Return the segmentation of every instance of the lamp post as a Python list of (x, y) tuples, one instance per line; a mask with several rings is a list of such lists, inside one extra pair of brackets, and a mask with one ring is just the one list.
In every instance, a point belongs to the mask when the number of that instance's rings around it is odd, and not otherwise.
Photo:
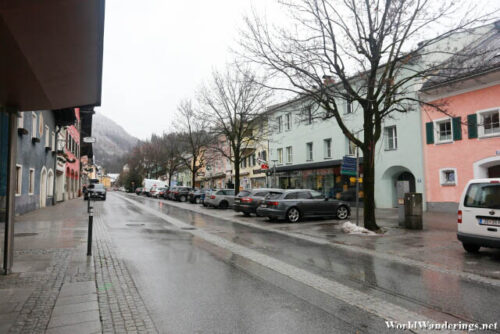
[(276, 162), (279, 160), (271, 160), (273, 163), (273, 179), (274, 187), (276, 188), (278, 187), (276, 177)]

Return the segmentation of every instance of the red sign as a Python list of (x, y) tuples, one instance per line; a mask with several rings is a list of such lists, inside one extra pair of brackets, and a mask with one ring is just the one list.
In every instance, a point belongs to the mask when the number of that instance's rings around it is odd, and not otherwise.
[(261, 169), (265, 170), (269, 169), (269, 168), (268, 164), (265, 163), (261, 165)]

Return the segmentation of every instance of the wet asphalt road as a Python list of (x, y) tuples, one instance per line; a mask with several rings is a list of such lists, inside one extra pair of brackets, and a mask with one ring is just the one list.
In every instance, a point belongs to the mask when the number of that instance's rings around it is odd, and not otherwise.
[(354, 306), (349, 302), (349, 294), (344, 298), (334, 298), (322, 292), (320, 284), (300, 282), (234, 252), (220, 244), (215, 244), (201, 235), (191, 234), (189, 228), (176, 226), (154, 214), (159, 212), (245, 249), (257, 252), (292, 267), (339, 284), (350, 291), (357, 291), (368, 297), (384, 301), (393, 316), (401, 308), (435, 321), (488, 323), (498, 321), (500, 313), (500, 283), (482, 282), (457, 276), (452, 273), (440, 272), (378, 257), (316, 244), (261, 230), (172, 206), (166, 202), (137, 196), (110, 193), (107, 201), (95, 203), (113, 241), (124, 260), (160, 332), (165, 333), (322, 333), (391, 332), (386, 328), (384, 315)]

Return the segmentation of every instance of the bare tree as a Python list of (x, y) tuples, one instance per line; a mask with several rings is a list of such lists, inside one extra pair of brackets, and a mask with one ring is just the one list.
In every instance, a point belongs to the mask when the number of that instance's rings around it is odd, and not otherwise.
[(177, 133), (169, 133), (165, 134), (161, 137), (159, 150), (160, 154), (161, 164), (164, 169), (167, 179), (169, 187), (170, 186), (173, 174), (174, 176), (182, 167), (184, 163), (182, 157), (184, 150), (184, 148), (180, 139), (181, 136)]
[(191, 171), (192, 185), (194, 188), (197, 172), (206, 165), (205, 156), (204, 154), (207, 146), (212, 142), (212, 137), (207, 130), (209, 126), (209, 122), (202, 117), (199, 109), (196, 109), (191, 100), (183, 100), (178, 107), (178, 116), (179, 142), (181, 143), (185, 151), (179, 156), (185, 167)]
[(211, 82), (200, 91), (200, 101), (203, 107), (203, 119), (210, 121), (210, 129), (215, 139), (210, 147), (219, 152), (234, 164), (235, 192), (238, 193), (240, 182), (240, 162), (253, 152), (257, 141), (261, 139), (263, 135), (260, 125), (265, 121), (265, 109), (270, 103), (271, 91), (261, 84), (264, 80), (249, 70), (238, 68), (234, 66), (228, 66), (224, 72), (213, 71)]
[[(471, 35), (459, 35), (468, 28), (489, 16), (468, 17), (473, 11), (462, 10), (467, 14), (457, 19), (457, 12), (466, 6), (464, 1), (446, 0), (437, 2), (428, 0), (283, 0), (279, 1), (291, 15), (294, 24), (283, 28), (271, 27), (257, 15), (245, 18), (246, 27), (242, 34), (241, 44), (243, 51), (240, 56), (262, 68), (278, 82), (285, 78), (286, 85), (277, 84), (272, 87), (295, 93), (311, 101), (317, 117), (335, 119), (345, 136), (363, 151), (364, 226), (371, 230), (379, 230), (375, 218), (375, 146), (381, 137), (383, 119), (397, 112), (405, 113), (418, 108), (421, 102), (418, 93), (423, 79), (438, 73), (443, 60), (463, 49), (466, 40), (471, 41)], [(363, 124), (361, 129), (349, 129), (341, 115), (346, 101), (353, 104), (357, 112), (362, 114)], [(431, 31), (438, 31), (442, 24), (455, 24), (436, 37), (429, 37)], [(447, 112), (442, 106), (436, 106), (440, 110)], [(455, 14), (455, 21), (449, 20)], [(417, 46), (416, 42), (425, 37)], [(457, 37), (450, 42), (452, 36)]]

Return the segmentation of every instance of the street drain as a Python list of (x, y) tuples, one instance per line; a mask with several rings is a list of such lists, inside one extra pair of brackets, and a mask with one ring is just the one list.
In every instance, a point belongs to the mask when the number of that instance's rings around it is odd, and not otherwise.
[(196, 230), (196, 228), (192, 227), (184, 227), (180, 229), (184, 230)]
[(15, 233), (14, 236), (17, 237), (24, 237), (37, 235), (39, 233)]
[(146, 224), (127, 224), (125, 225), (135, 227), (139, 226), (143, 226)]

